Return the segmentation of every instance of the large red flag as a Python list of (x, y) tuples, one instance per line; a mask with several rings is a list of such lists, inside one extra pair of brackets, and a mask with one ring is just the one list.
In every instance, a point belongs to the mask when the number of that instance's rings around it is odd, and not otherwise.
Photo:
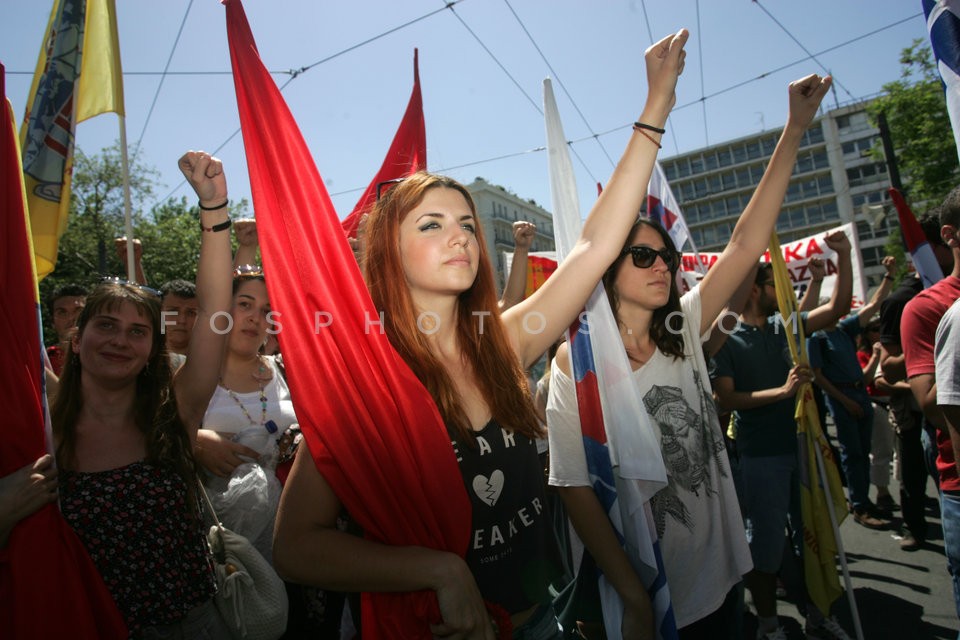
[[(5, 70), (0, 63), (0, 89), (4, 111), (0, 131), (0, 274), (0, 335), (7, 336), (0, 360), (0, 386), (3, 390), (4, 414), (0, 452), (0, 478), (36, 460), (47, 451), (43, 394), (42, 346), (39, 330), (39, 304), (22, 171), (13, 111), (5, 93)], [(96, 640), (128, 637), (125, 624), (88, 553), (53, 503), (48, 505), (15, 525), (6, 547), (0, 550), (0, 622), (3, 638), (71, 638)]]
[(350, 214), (340, 224), (348, 237), (356, 237), (358, 224), (362, 215), (371, 209), (377, 198), (377, 185), (392, 180), (404, 177), (427, 167), (426, 148), (426, 138), (421, 91), (419, 82), (418, 53), (415, 48), (414, 61), (414, 87), (406, 111), (380, 169)]
[[(448, 435), (433, 400), (380, 331), (379, 318), (304, 139), (280, 93), (260, 59), (240, 0), (224, 0), (232, 66), (255, 211), (272, 306), (280, 315), (280, 341), (299, 422), (318, 468), (368, 538), (392, 545), (417, 545), (464, 554), (468, 544), (471, 518), (470, 507)], [(363, 594), (362, 630), (365, 638), (430, 638), (428, 623), (440, 621), (435, 594), (430, 591), (400, 594)]]

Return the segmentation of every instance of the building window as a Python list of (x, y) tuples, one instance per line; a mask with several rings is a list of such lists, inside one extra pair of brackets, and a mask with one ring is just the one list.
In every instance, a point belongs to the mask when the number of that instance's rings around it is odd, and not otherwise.
[(710, 194), (716, 194), (722, 191), (723, 189), (720, 175), (713, 175), (708, 178), (708, 189)]
[(790, 211), (788, 217), (791, 227), (797, 228), (805, 225), (805, 216), (804, 209), (799, 207)]
[(750, 176), (750, 171), (748, 167), (743, 167), (736, 170), (735, 174), (736, 176), (736, 183), (739, 188), (745, 188), (753, 186)]
[(819, 193), (822, 195), (830, 194), (834, 193), (833, 183), (830, 175), (821, 175), (817, 180), (819, 187)]
[(883, 256), (883, 251), (882, 247), (869, 247), (860, 249), (863, 260), (864, 267), (868, 267), (877, 266), (881, 264)]
[(818, 123), (809, 127), (804, 137), (807, 145), (817, 144), (823, 142), (824, 139), (822, 126)]
[(790, 202), (796, 200), (800, 198), (801, 190), (800, 183), (793, 182), (789, 184), (786, 194), (785, 199), (786, 202)]

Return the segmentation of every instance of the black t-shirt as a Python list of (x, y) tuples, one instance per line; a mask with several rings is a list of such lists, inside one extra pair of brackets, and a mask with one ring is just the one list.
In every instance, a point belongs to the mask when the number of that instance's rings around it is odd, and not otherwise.
[(880, 316), (880, 334), (879, 339), (881, 344), (888, 345), (893, 344), (901, 346), (901, 336), (900, 325), (904, 308), (911, 299), (924, 289), (921, 279), (911, 276), (903, 281), (899, 287), (887, 297), (881, 305)]
[(476, 445), (466, 444), (454, 438), (452, 442), (472, 507), (471, 535), (466, 558), (484, 599), (502, 607), (510, 614), (521, 612), (536, 604), (549, 601), (549, 583), (561, 573), (560, 559), (547, 510), (543, 473), (539, 461), (535, 442), (522, 435), (500, 427), (492, 419), (476, 436)]

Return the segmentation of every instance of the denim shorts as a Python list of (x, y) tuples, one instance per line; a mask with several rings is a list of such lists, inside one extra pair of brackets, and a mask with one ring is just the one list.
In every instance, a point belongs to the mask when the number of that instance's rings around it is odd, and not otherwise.
[[(789, 515), (793, 514), (792, 520), (799, 517), (798, 461), (796, 453), (772, 456), (740, 456), (740, 466), (743, 516), (748, 541), (755, 570), (773, 575), (779, 571), (784, 550), (785, 530)], [(794, 523), (799, 526), (801, 522), (797, 518)]]

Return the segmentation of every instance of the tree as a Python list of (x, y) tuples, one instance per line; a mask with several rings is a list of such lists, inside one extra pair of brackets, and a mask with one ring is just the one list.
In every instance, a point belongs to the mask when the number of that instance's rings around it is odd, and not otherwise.
[[(900, 61), (902, 66), (900, 79), (884, 85), (884, 94), (871, 103), (867, 108), (876, 126), (877, 117), (882, 111), (886, 115), (896, 153), (898, 166), (913, 206), (922, 206), (926, 203), (939, 203), (958, 182), (960, 175), (957, 153), (943, 89), (932, 52), (923, 40), (918, 39), (901, 53)], [(879, 158), (883, 159), (883, 150), (877, 147), (873, 153)]]
[(894, 287), (898, 286), (905, 276), (911, 272), (912, 264), (907, 258), (907, 255), (899, 226), (894, 226), (887, 239), (884, 245), (884, 255), (889, 255), (894, 257), (897, 262), (897, 271), (895, 277)]
[[(124, 198), (122, 160), (118, 142), (95, 156), (88, 156), (78, 149), (75, 161), (71, 205), (71, 222), (84, 217), (95, 237), (97, 270), (102, 274), (107, 272), (110, 259), (113, 255), (113, 238), (123, 234), (124, 224)], [(153, 197), (157, 171), (136, 161), (136, 153), (132, 151), (129, 179), (132, 221), (138, 221), (142, 216), (142, 209), (145, 201)]]
[[(127, 264), (116, 255), (113, 239), (125, 235), (123, 177), (119, 143), (90, 157), (78, 149), (75, 158), (69, 223), (60, 241), (56, 269), (39, 283), (45, 323), (44, 334), (49, 344), (56, 338), (49, 316), (48, 302), (53, 291), (63, 283), (76, 283), (92, 288), (103, 275), (118, 275), (125, 278)], [(146, 203), (153, 198), (158, 171), (134, 160), (129, 175), (134, 236), (144, 244), (142, 262), (149, 285), (157, 288), (165, 281), (176, 278), (195, 279), (200, 240), (199, 211), (196, 205), (189, 206), (185, 197), (156, 204), (146, 213)], [(248, 209), (247, 200), (231, 205), (231, 216), (238, 217), (245, 215)], [(138, 155), (131, 150), (130, 157)]]

